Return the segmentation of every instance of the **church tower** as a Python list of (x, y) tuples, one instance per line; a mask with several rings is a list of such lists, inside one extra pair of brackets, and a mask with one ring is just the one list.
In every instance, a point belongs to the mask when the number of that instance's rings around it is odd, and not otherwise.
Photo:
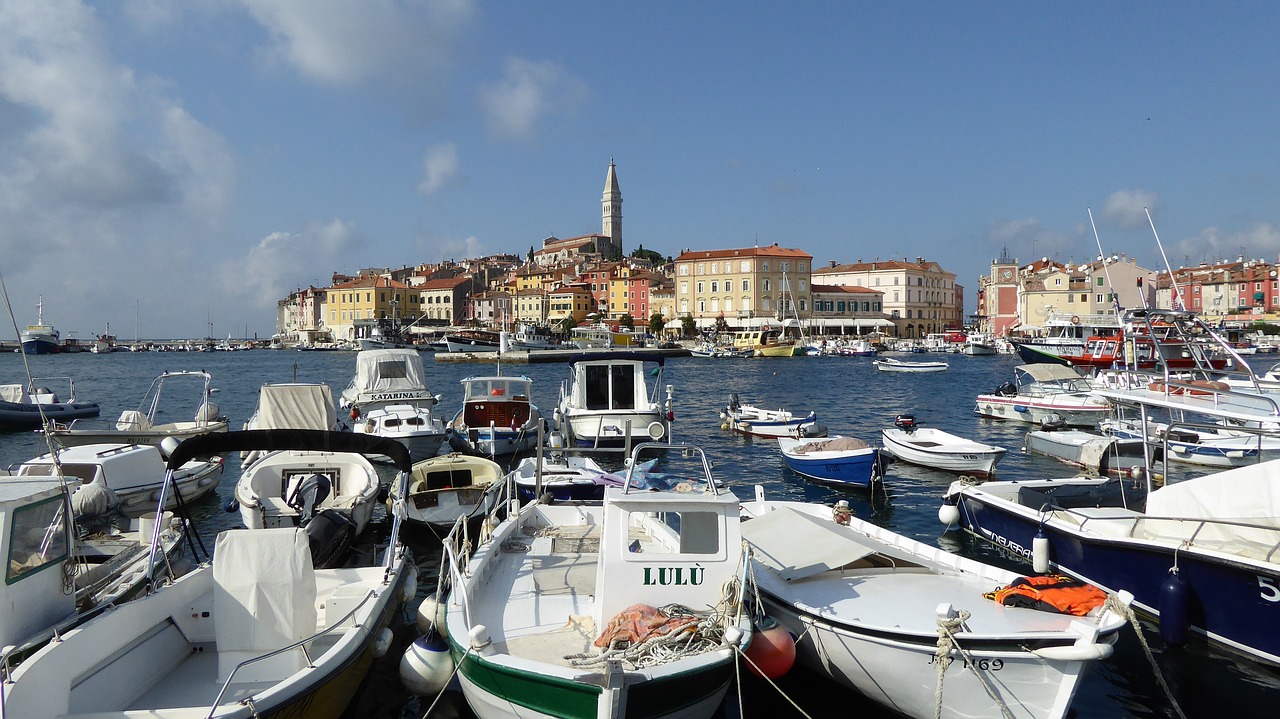
[(601, 234), (610, 238), (611, 252), (606, 252), (604, 247), (597, 248), (602, 255), (609, 258), (617, 259), (622, 257), (622, 198), (617, 181), (615, 165), (611, 158), (602, 199), (602, 230)]

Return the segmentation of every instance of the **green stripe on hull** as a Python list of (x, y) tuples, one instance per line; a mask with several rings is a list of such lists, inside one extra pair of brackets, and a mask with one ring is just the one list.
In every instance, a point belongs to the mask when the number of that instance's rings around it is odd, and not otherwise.
[[(469, 655), (462, 661), (465, 649), (450, 638), (450, 647), (455, 663), (461, 661), (461, 674), (480, 689), (513, 704), (561, 719), (594, 719), (597, 715), (602, 688), (597, 685), (515, 669), (488, 661), (484, 657)], [(697, 704), (728, 684), (733, 674), (733, 661), (728, 660), (661, 679), (628, 685), (625, 716), (629, 719), (657, 719)]]
[[(460, 672), (480, 689), (511, 703), (562, 719), (592, 719), (596, 717), (601, 687), (536, 673), (517, 670), (490, 662), (470, 654), (461, 664)], [(455, 663), (461, 661), (465, 650), (451, 639), (450, 646)]]

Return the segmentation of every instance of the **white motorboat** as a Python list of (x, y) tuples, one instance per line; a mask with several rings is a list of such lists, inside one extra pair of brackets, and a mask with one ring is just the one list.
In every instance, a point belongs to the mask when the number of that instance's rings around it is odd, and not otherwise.
[[(1024, 446), (1027, 452), (1052, 457), (1072, 466), (1082, 468), (1090, 476), (1132, 477), (1140, 475), (1145, 465), (1142, 440), (1138, 439), (1128, 439), (1075, 429), (1058, 428), (1033, 430), (1027, 433)], [(1153, 446), (1152, 451), (1157, 459), (1161, 450)], [(1103, 420), (1103, 426), (1109, 420)]]
[(469, 559), (464, 553), (469, 540), (460, 522), (445, 541), (448, 588), (444, 635), (459, 666), (456, 675), (469, 705), (481, 719), (533, 718), (606, 719), (628, 716), (698, 719), (714, 716), (733, 679), (737, 654), (751, 636), (751, 623), (741, 604), (745, 558), (739, 531), (738, 499), (715, 482), (703, 453), (695, 447), (643, 444), (634, 448), (633, 469), (655, 461), (650, 472), (631, 471), (628, 486), (607, 488), (603, 503), (529, 503), (514, 512), (481, 539)]
[[(154, 516), (118, 522), (109, 503), (98, 507), (90, 497), (108, 502), (107, 496), (90, 488), (78, 491), (61, 477), (7, 477), (0, 484), (0, 556), (8, 558), (5, 583), (0, 584), (0, 601), (6, 609), (0, 616), (0, 646), (4, 647), (0, 662), (9, 667), (54, 635), (85, 619), (80, 613), (129, 599), (149, 582), (172, 578), (181, 571), (180, 560), (184, 552), (185, 524), (168, 512), (156, 523)], [(151, 563), (149, 550), (154, 535), (158, 542), (160, 562)]]
[[(1191, 426), (1185, 422), (1171, 428), (1168, 422), (1147, 421), (1145, 440), (1165, 450), (1170, 459), (1187, 464), (1222, 468), (1243, 466), (1280, 458), (1280, 438), (1271, 433), (1239, 431), (1224, 425), (1204, 423)], [(1100, 422), (1100, 430), (1114, 438), (1141, 444), (1144, 438), (1142, 422), (1131, 418), (1110, 418)]]
[(994, 339), (988, 334), (970, 333), (966, 338), (965, 343), (961, 349), (962, 354), (973, 356), (987, 356), (997, 354), (997, 348)]
[(1015, 380), (1004, 384), (994, 392), (977, 396), (975, 412), (981, 416), (1000, 419), (1014, 419), (1037, 424), (1052, 423), (1060, 420), (1069, 426), (1093, 427), (1111, 413), (1111, 406), (1106, 400), (1089, 394), (1097, 385), (1079, 374), (1072, 368), (1056, 364), (1039, 363), (1015, 366)]
[[(147, 444), (158, 444), (166, 437), (173, 437), (180, 441), (197, 434), (228, 431), (228, 421), (211, 398), (217, 390), (211, 387), (211, 375), (204, 371), (167, 371), (154, 379), (136, 410), (125, 410), (113, 424), (82, 419), (75, 420), (68, 425), (56, 424), (47, 430), (61, 446), (110, 443)], [(198, 385), (198, 392), (190, 393), (195, 399), (183, 416), (193, 416), (192, 420), (168, 419), (178, 412), (171, 403), (161, 406), (162, 399), (173, 395), (173, 384), (190, 383), (193, 379)]]
[(985, 478), (995, 472), (995, 466), (1006, 453), (1004, 448), (970, 440), (933, 428), (921, 427), (913, 415), (898, 415), (895, 421), (895, 427), (882, 430), (883, 447), (897, 458), (913, 464)]
[(930, 361), (910, 362), (888, 357), (882, 357), (873, 361), (873, 365), (880, 371), (899, 372), (911, 373), (942, 372), (946, 371), (950, 366), (944, 361)]
[(743, 535), (752, 550), (754, 577), (767, 614), (796, 636), (797, 658), (802, 664), (905, 716), (920, 719), (1002, 716), (1030, 719), (1065, 718), (1085, 670), (1108, 655), (1126, 618), (1101, 591), (1093, 592), (1097, 607), (1075, 606), (1076, 615), (1008, 605), (984, 596), (1026, 581), (1021, 575), (926, 545), (823, 505), (766, 500), (758, 486), (754, 501), (743, 502)]
[[(672, 387), (667, 385), (665, 401), (658, 397), (665, 357), (641, 358), (626, 352), (601, 352), (578, 355), (569, 361), (571, 375), (569, 381), (561, 387), (561, 394), (557, 409), (556, 423), (569, 442), (580, 447), (616, 447), (643, 441), (661, 441), (669, 438), (672, 395)], [(646, 381), (646, 363), (656, 363), (657, 368), (651, 391)]]
[[(388, 627), (401, 603), (415, 594), (416, 573), (409, 551), (400, 541), (400, 516), (394, 515), (388, 544), (379, 557), (354, 566), (329, 569), (315, 568), (305, 531), (297, 528), (223, 531), (218, 537), (213, 559), (175, 581), (61, 633), (57, 641), (45, 644), (7, 674), (0, 715), (29, 719), (145, 716), (151, 719), (180, 719), (198, 716), (237, 719), (268, 716), (339, 716), (350, 702), (375, 657), (385, 652), (393, 639)], [(297, 438), (312, 435), (302, 447), (324, 446), (333, 452), (359, 451), (391, 456), (403, 482), (410, 468), (408, 452), (395, 442), (345, 433), (228, 432), (189, 439), (171, 458), (171, 466), (180, 465), (192, 456), (184, 447), (197, 442), (191, 450), (224, 452), (249, 449), (267, 452), (299, 448)]]
[(357, 409), (352, 409), (352, 433), (380, 436), (398, 441), (407, 447), (415, 460), (436, 456), (440, 451), (442, 442), (445, 438), (445, 426), (443, 421), (426, 406), (419, 404), (392, 404), (377, 406), (362, 413)]
[[(258, 455), (244, 470), (236, 483), (234, 497), (244, 526), (253, 529), (303, 526), (313, 517), (325, 510), (335, 510), (353, 523), (353, 536), (362, 533), (369, 522), (378, 499), (380, 480), (376, 469), (364, 454), (309, 446), (307, 441), (315, 430), (269, 430), (269, 434), (278, 435), (277, 443), (301, 446)], [(240, 444), (265, 444), (256, 437), (264, 431), (238, 433)], [(187, 440), (183, 446), (199, 446), (212, 442), (210, 434)], [(324, 433), (325, 437), (357, 433)]]
[(349, 413), (353, 432), (392, 438), (405, 443), (416, 460), (437, 455), (445, 435), (445, 422), (432, 411), (440, 398), (430, 393), (425, 384), (422, 358), (416, 350), (397, 349), (364, 350), (358, 353), (356, 374), (342, 394), (342, 408)]
[[(243, 426), (244, 430), (267, 429), (307, 429), (321, 431), (337, 430), (344, 427), (337, 421), (332, 392), (328, 385), (321, 383), (280, 383), (263, 385), (260, 389), (258, 403), (253, 413)], [(241, 452), (242, 467), (247, 469), (259, 456), (260, 451)]]
[[(164, 448), (151, 445), (123, 444), (101, 444), (73, 446), (57, 450), (56, 455), (45, 454), (23, 463), (14, 470), (14, 475), (27, 477), (61, 475), (74, 478), (79, 486), (93, 485), (118, 498), (121, 511), (126, 515), (136, 517), (156, 510), (156, 503), (166, 482), (166, 455), (177, 444), (176, 440), (167, 440)], [(172, 473), (173, 490), (167, 492), (165, 510), (181, 509), (181, 504), (198, 499), (213, 490), (222, 478), (223, 464), (221, 457), (193, 458)]]
[(510, 455), (530, 449), (536, 441), (538, 427), (542, 421), (541, 411), (531, 401), (532, 380), (524, 376), (496, 376), (467, 377), (461, 380), (463, 388), (463, 406), (447, 426), (465, 436), (477, 452), (491, 457)]
[(816, 413), (811, 410), (807, 415), (797, 416), (788, 410), (779, 408), (774, 410), (741, 404), (736, 393), (730, 396), (729, 403), (720, 412), (723, 428), (739, 434), (768, 438), (787, 437), (826, 437), (827, 427), (816, 422)]
[[(403, 504), (406, 519), (417, 523), (441, 526), (452, 525), (459, 517), (472, 518), (488, 510), (485, 500), (489, 489), (504, 476), (501, 466), (487, 458), (455, 453), (451, 453), (414, 462)], [(387, 500), (388, 507), (393, 507), (401, 501), (394, 486)]]

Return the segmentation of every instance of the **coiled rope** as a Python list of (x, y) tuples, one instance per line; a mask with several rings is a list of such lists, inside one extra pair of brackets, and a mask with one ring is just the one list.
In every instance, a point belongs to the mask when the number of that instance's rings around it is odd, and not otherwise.
[(938, 668), (938, 678), (935, 696), (935, 719), (941, 719), (943, 704), (943, 688), (946, 671), (953, 661), (951, 654), (953, 650), (957, 651), (965, 660), (989, 696), (994, 700), (1006, 719), (1014, 719), (1006, 704), (977, 668), (976, 660), (957, 640), (955, 632), (963, 628), (964, 624), (972, 614), (965, 610), (959, 610), (956, 617), (937, 617), (937, 623), (939, 636), (935, 656), (935, 663)]

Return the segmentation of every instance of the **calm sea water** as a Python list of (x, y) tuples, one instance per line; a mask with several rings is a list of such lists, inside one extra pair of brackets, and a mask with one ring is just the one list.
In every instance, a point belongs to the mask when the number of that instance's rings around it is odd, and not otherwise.
[[(1066, 475), (1068, 468), (1052, 460), (1019, 452), (1027, 425), (975, 418), (973, 398), (1011, 378), (1017, 358), (947, 355), (949, 372), (915, 375), (876, 372), (868, 358), (808, 358), (743, 360), (669, 359), (662, 381), (675, 387), (676, 408), (675, 441), (700, 444), (714, 463), (718, 478), (746, 498), (761, 484), (769, 496), (827, 503), (846, 497), (859, 516), (919, 540), (1027, 572), (1030, 566), (1016, 564), (957, 531), (944, 534), (935, 514), (952, 475), (900, 463), (889, 466), (885, 493), (841, 492), (807, 482), (783, 469), (775, 443), (739, 437), (720, 429), (719, 410), (735, 392), (744, 403), (802, 411), (814, 410), (831, 431), (879, 443), (879, 434), (899, 413), (909, 413), (931, 426), (1010, 449), (997, 468), (1000, 479)], [(355, 355), (349, 352), (254, 351), (203, 353), (119, 353), (27, 357), (34, 377), (73, 377), (79, 399), (99, 401), (105, 419), (137, 406), (152, 380), (164, 370), (209, 370), (219, 391), (215, 400), (237, 429), (253, 410), (261, 384), (296, 381), (329, 383), (336, 397), (354, 374)], [(1154, 650), (1157, 667), (1186, 716), (1257, 716), (1274, 713), (1280, 694), (1280, 672), (1200, 643), (1178, 649), (1163, 648), (1155, 624), (1143, 622), (1143, 632)], [(1078, 717), (1176, 717), (1133, 631), (1125, 631), (1112, 658), (1097, 665), (1083, 682), (1072, 708)], [(375, 667), (347, 717), (419, 717), (427, 705), (404, 694), (397, 675), (400, 652), (413, 638), (412, 623), (399, 627), (396, 646)], [(837, 685), (796, 668), (779, 682), (782, 691), (815, 717), (886, 717), (895, 715)], [(221, 510), (239, 473), (239, 458), (230, 457), (217, 492), (194, 503), (193, 515), (208, 547), (218, 531), (238, 525), (238, 517)], [(493, 364), (438, 363), (424, 353), (429, 389), (442, 395), (441, 408), (451, 414), (461, 401), (460, 378), (494, 372)], [(748, 716), (796, 715), (778, 691), (760, 679), (744, 679), (741, 705)], [(534, 380), (534, 402), (551, 407), (568, 372), (563, 364), (505, 365), (505, 374), (525, 374)], [(22, 462), (45, 450), (35, 432), (0, 432), (0, 467)], [(410, 536), (421, 571), (422, 595), (432, 591), (439, 564), (438, 542), (429, 532), (417, 531)], [(21, 383), (25, 375), (21, 354), (0, 354), (0, 383)], [(460, 697), (445, 697), (435, 716), (471, 715)], [(727, 716), (739, 715), (736, 696), (725, 706)]]

